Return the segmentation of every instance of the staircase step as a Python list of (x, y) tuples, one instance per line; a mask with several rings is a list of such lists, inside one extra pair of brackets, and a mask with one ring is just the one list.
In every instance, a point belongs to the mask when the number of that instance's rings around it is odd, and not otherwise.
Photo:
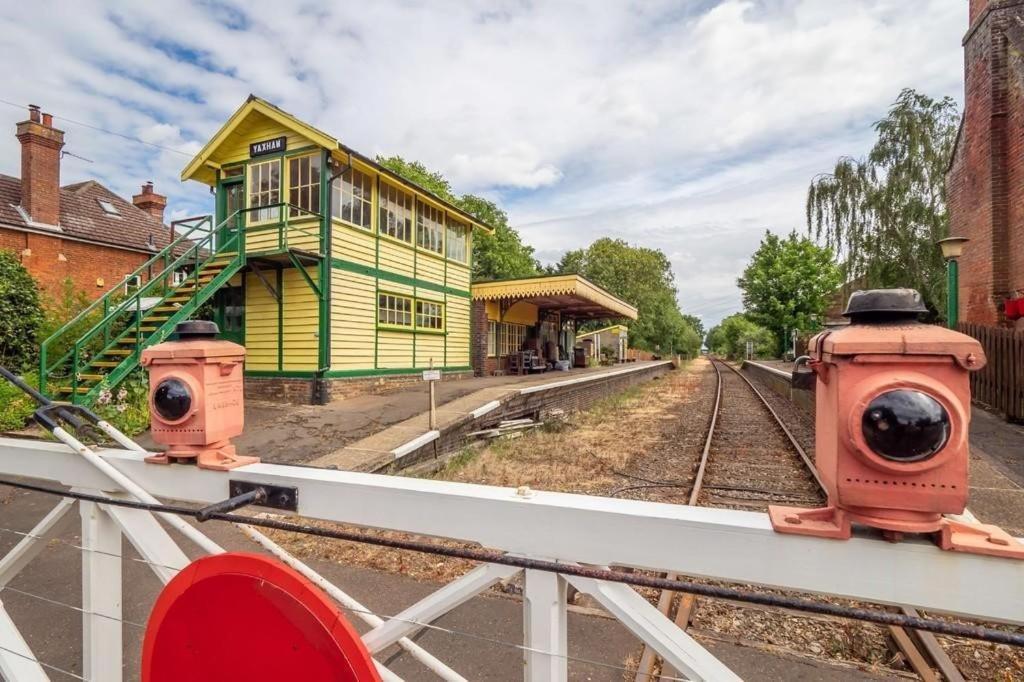
[(79, 373), (79, 381), (96, 382), (101, 381), (105, 375), (99, 374)]
[(152, 309), (155, 312), (176, 312), (181, 308), (177, 306), (160, 306)]
[(191, 300), (192, 296), (175, 295), (166, 299), (165, 298), (165, 302), (185, 302)]
[(158, 316), (150, 316), (144, 317), (144, 322), (164, 322), (171, 318), (169, 315), (160, 315)]
[(116, 367), (121, 363), (114, 361), (94, 361), (90, 363), (90, 366), (95, 367), (99, 367), (112, 368)]
[(124, 349), (107, 349), (101, 354), (103, 355), (126, 356), (130, 355), (135, 351)]
[(61, 393), (68, 394), (73, 393), (84, 394), (88, 393), (91, 389), (91, 387), (80, 386), (74, 389), (71, 387), (61, 387), (57, 390)]

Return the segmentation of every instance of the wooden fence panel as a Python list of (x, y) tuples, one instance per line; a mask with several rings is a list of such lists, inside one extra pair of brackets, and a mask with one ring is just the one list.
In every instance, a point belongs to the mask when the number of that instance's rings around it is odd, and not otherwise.
[(1024, 332), (1008, 329), (961, 322), (959, 326), (960, 331), (973, 337), (981, 343), (987, 358), (987, 365), (982, 370), (971, 373), (972, 396), (974, 400), (1005, 414), (1009, 420), (1024, 421)]

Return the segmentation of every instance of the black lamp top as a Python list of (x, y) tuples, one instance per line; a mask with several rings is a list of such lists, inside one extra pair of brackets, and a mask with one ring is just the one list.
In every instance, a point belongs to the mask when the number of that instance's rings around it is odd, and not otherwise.
[(877, 289), (855, 291), (851, 296), (843, 315), (855, 323), (893, 321), (897, 320), (916, 319), (920, 315), (928, 311), (918, 290), (907, 288)]
[(219, 332), (217, 324), (211, 321), (203, 320), (189, 320), (178, 323), (175, 328), (175, 334), (179, 340), (197, 339), (206, 338), (215, 338)]

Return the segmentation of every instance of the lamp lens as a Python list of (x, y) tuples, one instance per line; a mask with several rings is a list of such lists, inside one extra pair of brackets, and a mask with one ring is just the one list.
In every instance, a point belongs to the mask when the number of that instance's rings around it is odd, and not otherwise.
[(160, 416), (169, 421), (175, 421), (182, 418), (190, 410), (192, 403), (192, 395), (187, 385), (179, 379), (169, 378), (160, 382), (155, 390), (153, 398), (154, 407)]
[(881, 457), (896, 462), (913, 462), (930, 458), (944, 447), (950, 436), (950, 417), (944, 407), (932, 397), (920, 391), (902, 389), (883, 393), (872, 400), (862, 416), (862, 428), (865, 440), (870, 448)]

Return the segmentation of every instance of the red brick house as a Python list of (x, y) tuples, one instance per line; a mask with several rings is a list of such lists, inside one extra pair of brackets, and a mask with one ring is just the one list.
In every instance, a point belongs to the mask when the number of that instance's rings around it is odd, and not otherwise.
[(1007, 298), (1024, 295), (1024, 0), (969, 0), (969, 28), (963, 40), (965, 55), (965, 96), (964, 115), (947, 178), (950, 218), (950, 235), (970, 238), (960, 262), (960, 321), (987, 325), (1011, 325), (1003, 313), (1003, 303)]
[(76, 288), (94, 298), (106, 292), (169, 243), (171, 229), (162, 222), (167, 198), (154, 192), (152, 183), (148, 183), (128, 202), (94, 180), (60, 186), (60, 162), (65, 133), (53, 127), (51, 115), (40, 113), (39, 107), (30, 106), (28, 119), (17, 124), (17, 137), (21, 145), (21, 179), (0, 174), (0, 249), (13, 251), (39, 283), (45, 295), (59, 296), (64, 279), (70, 278)]

